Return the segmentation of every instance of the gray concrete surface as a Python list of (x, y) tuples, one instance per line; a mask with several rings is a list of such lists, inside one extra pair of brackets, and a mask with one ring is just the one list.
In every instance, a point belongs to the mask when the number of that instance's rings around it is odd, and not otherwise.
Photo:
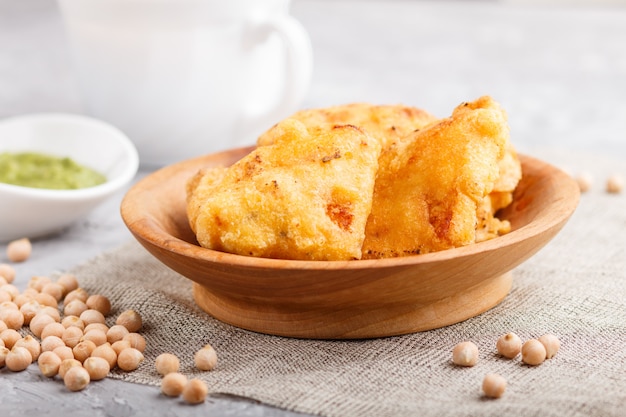
[[(549, 6), (518, 2), (474, 1), (455, 2), (401, 1), (294, 0), (292, 11), (311, 33), (315, 55), (314, 82), (303, 108), (359, 101), (411, 104), (425, 108), (440, 116), (447, 115), (457, 103), (488, 93), (500, 101), (509, 113), (513, 140), (519, 150), (541, 157), (542, 150), (563, 147), (592, 152), (609, 152), (626, 156), (626, 10), (623, 6), (590, 5), (572, 6), (565, 2)], [(56, 3), (52, 0), (0, 0), (0, 118), (39, 111), (81, 112)], [(52, 383), (42, 378), (34, 365), (27, 372), (15, 373), (0, 369), (0, 416), (141, 416), (145, 415), (293, 416), (297, 414), (244, 400), (214, 395), (202, 406), (192, 407), (160, 397), (157, 388), (107, 380), (78, 393), (68, 393), (60, 383)], [(30, 276), (65, 270), (132, 238), (118, 216), (121, 193), (61, 234), (34, 242), (33, 258), (18, 267), (18, 286), (24, 287)], [(0, 261), (4, 261), (4, 246), (0, 246)]]

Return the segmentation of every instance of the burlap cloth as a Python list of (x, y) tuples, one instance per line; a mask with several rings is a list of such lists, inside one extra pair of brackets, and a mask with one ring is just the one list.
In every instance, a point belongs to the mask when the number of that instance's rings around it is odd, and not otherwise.
[[(315, 341), (269, 336), (239, 329), (213, 319), (196, 307), (191, 297), (191, 282), (164, 267), (134, 241), (74, 269), (85, 289), (107, 295), (114, 303), (113, 316), (130, 307), (142, 313), (145, 323), (142, 331), (147, 340), (146, 359), (137, 371), (129, 373), (115, 371), (111, 377), (144, 384), (159, 385), (160, 378), (154, 369), (154, 358), (162, 352), (173, 352), (180, 356), (182, 372), (206, 380), (212, 392), (243, 396), (281, 408), (326, 416), (499, 416), (512, 415), (535, 416), (626, 416), (626, 194), (608, 195), (599, 183), (591, 192), (583, 195), (576, 213), (558, 236), (535, 256), (515, 270), (513, 290), (500, 305), (479, 316), (449, 327), (405, 336), (357, 341)], [(560, 337), (562, 347), (556, 357), (537, 367), (524, 366), (519, 360), (505, 360), (495, 355), (495, 341), (501, 335), (513, 331), (524, 340), (550, 332)], [(474, 368), (460, 368), (451, 364), (451, 351), (456, 342), (473, 340), (481, 351), (479, 363)], [(508, 380), (508, 388), (503, 398), (491, 401), (481, 396), (482, 377), (489, 372), (497, 372)], [(217, 370), (202, 373), (194, 370), (192, 354), (206, 343), (212, 344), (220, 356)], [(595, 165), (600, 182), (606, 165)]]

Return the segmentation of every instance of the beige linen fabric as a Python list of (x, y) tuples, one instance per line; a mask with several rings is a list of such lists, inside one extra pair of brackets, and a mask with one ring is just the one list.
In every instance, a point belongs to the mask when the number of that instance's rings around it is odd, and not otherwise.
[[(136, 372), (113, 371), (113, 378), (158, 386), (160, 379), (153, 366), (155, 357), (162, 352), (173, 352), (180, 356), (182, 372), (206, 380), (212, 392), (243, 396), (286, 409), (326, 416), (571, 416), (626, 416), (626, 194), (608, 195), (599, 185), (583, 196), (576, 213), (560, 234), (543, 250), (515, 270), (513, 290), (500, 305), (479, 316), (449, 327), (410, 335), (371, 340), (345, 341), (300, 340), (257, 334), (224, 324), (210, 317), (196, 307), (192, 299), (190, 281), (165, 268), (134, 241), (73, 269), (87, 291), (104, 294), (113, 300), (114, 308), (109, 321), (126, 308), (141, 311), (145, 324), (142, 332), (147, 340), (146, 359)], [(524, 366), (518, 359), (506, 360), (495, 355), (495, 341), (501, 334), (514, 331), (524, 340), (551, 332), (560, 338), (562, 346), (556, 357), (537, 367)], [(473, 368), (460, 368), (451, 364), (451, 351), (456, 342), (473, 340), (480, 349), (480, 362)], [(503, 398), (492, 401), (481, 396), (482, 377), (489, 372), (499, 373), (507, 379), (509, 385)], [(193, 366), (193, 353), (207, 343), (213, 344), (219, 356), (218, 368), (211, 372), (197, 372)]]

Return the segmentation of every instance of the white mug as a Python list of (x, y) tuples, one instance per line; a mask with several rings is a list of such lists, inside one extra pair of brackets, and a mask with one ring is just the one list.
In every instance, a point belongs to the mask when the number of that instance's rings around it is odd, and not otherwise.
[(309, 37), (302, 25), (289, 14), (289, 0), (58, 0), (68, 36), (79, 86), (87, 113), (115, 125), (127, 134), (136, 145), (143, 166), (160, 166), (212, 152), (254, 143), (258, 135), (282, 118), (295, 111), (308, 91), (312, 73), (312, 50)]

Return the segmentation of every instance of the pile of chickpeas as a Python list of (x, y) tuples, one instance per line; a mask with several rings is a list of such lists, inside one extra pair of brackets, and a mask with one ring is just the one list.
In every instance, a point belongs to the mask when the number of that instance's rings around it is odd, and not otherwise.
[[(31, 363), (36, 362), (42, 374), (48, 378), (60, 377), (70, 391), (81, 391), (92, 381), (103, 380), (114, 367), (127, 371), (134, 371), (143, 360), (146, 341), (139, 331), (142, 327), (142, 319), (139, 313), (133, 310), (124, 311), (116, 318), (115, 325), (108, 327), (105, 321), (111, 310), (111, 301), (101, 294), (90, 294), (79, 286), (76, 276), (62, 273), (54, 282), (48, 276), (33, 276), (22, 293), (13, 285), (15, 270), (10, 264), (0, 264), (0, 366), (16, 372), (25, 370)], [(155, 360), (155, 369), (162, 377), (161, 392), (168, 397), (181, 397), (189, 404), (201, 404), (209, 393), (205, 382), (197, 378), (189, 379), (179, 371), (180, 359), (172, 353), (162, 353)], [(560, 340), (550, 333), (524, 342), (514, 333), (506, 333), (496, 341), (496, 350), (503, 358), (514, 359), (521, 353), (522, 362), (530, 366), (537, 366), (554, 357), (560, 348)], [(468, 368), (477, 364), (479, 356), (478, 347), (471, 340), (456, 344), (452, 351), (452, 363)], [(507, 380), (496, 373), (487, 373), (483, 379), (482, 390), (486, 397), (499, 398), (505, 393)], [(206, 345), (194, 354), (194, 362), (197, 369), (210, 372), (217, 366), (217, 353), (211, 345)], [(22, 262), (30, 256), (31, 246), (27, 238), (9, 243), (6, 255), (11, 262)], [(27, 325), (32, 335), (21, 336), (20, 330)]]
[[(536, 339), (530, 339), (522, 343), (521, 338), (514, 333), (508, 333), (499, 337), (496, 343), (496, 350), (501, 357), (508, 359), (515, 359), (521, 352), (521, 361), (525, 364), (531, 366), (537, 366), (541, 364), (546, 360), (554, 357), (560, 348), (560, 342), (558, 338), (551, 334), (546, 334)], [(470, 341), (466, 341), (456, 344), (452, 351), (452, 361), (455, 365), (469, 367), (476, 365), (479, 357), (479, 351), (477, 345)], [(506, 390), (507, 382), (505, 378), (495, 373), (489, 373), (484, 376), (482, 387), (482, 391), (486, 397), (494, 398), (498, 398), (502, 396)]]
[[(25, 290), (21, 292), (13, 283), (16, 273), (14, 267), (9, 264), (0, 263), (0, 366), (15, 372), (23, 371), (36, 361), (41, 374), (50, 378), (59, 377), (70, 391), (81, 391), (92, 381), (103, 380), (115, 367), (128, 372), (136, 370), (144, 359), (146, 340), (139, 332), (143, 324), (141, 315), (135, 310), (127, 310), (118, 315), (113, 326), (106, 326), (106, 320), (111, 311), (111, 301), (101, 294), (90, 294), (80, 286), (76, 277), (71, 274), (62, 274), (54, 281), (46, 276), (35, 276), (30, 279)], [(198, 379), (187, 380), (186, 376), (178, 372), (180, 362), (174, 354), (165, 353), (158, 356), (155, 362), (156, 371), (163, 376), (161, 391), (168, 396), (177, 397), (181, 395), (187, 403), (196, 404), (204, 402), (209, 390), (205, 382)], [(32, 248), (29, 239), (19, 239), (7, 245), (7, 258), (12, 262), (24, 262), (30, 255)], [(196, 353), (194, 359), (197, 368), (206, 371), (214, 369), (217, 363), (217, 355), (213, 347), (208, 344)]]
[[(189, 379), (183, 374), (179, 372), (180, 360), (174, 354), (168, 353), (162, 353), (155, 359), (155, 367), (158, 373), (163, 376), (161, 387), (161, 392), (165, 395), (171, 397), (177, 397), (181, 395), (186, 402), (192, 404), (197, 404), (203, 402), (208, 393), (208, 388), (205, 382), (199, 379)], [(195, 366), (199, 369), (205, 371), (211, 371), (217, 366), (217, 355), (215, 350), (212, 346), (208, 344), (194, 354), (194, 358)]]

